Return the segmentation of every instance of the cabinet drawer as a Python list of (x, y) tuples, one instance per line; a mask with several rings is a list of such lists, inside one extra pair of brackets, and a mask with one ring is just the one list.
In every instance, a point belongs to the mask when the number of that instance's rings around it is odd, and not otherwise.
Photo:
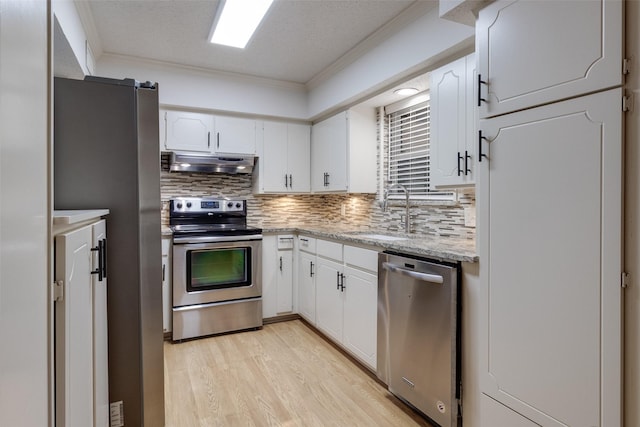
[(378, 252), (374, 250), (366, 249), (358, 247), (344, 245), (344, 259), (346, 264), (373, 272), (373, 273), (377, 274), (378, 264)]
[(317, 239), (316, 244), (317, 255), (327, 258), (339, 261), (343, 261), (343, 245), (339, 243)]
[(304, 235), (300, 235), (299, 238), (299, 246), (300, 250), (307, 252), (314, 253), (315, 255), (316, 251), (316, 238), (311, 237)]
[(294, 243), (294, 236), (292, 235), (278, 235), (277, 242), (277, 248), (278, 250), (289, 249), (293, 249)]

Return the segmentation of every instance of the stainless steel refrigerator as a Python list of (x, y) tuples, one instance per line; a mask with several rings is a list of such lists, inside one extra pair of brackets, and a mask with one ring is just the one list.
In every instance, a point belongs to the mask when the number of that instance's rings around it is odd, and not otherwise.
[(54, 79), (54, 209), (81, 209), (108, 208), (110, 212), (107, 223), (109, 238), (107, 253), (109, 280), (108, 298), (109, 358), (109, 394), (111, 403), (123, 401), (124, 426), (164, 426), (164, 406), (163, 355), (160, 196), (158, 85), (149, 82), (141, 84), (131, 79), (118, 80), (89, 77), (84, 80)]

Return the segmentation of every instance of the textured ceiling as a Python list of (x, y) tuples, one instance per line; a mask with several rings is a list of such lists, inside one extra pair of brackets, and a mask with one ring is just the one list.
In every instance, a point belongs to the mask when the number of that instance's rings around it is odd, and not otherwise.
[[(276, 0), (253, 38), (245, 50), (209, 44), (207, 40), (218, 4), (217, 0), (88, 0), (89, 8), (98, 40), (97, 52), (132, 56), (228, 72), (238, 73), (278, 80), (306, 84), (372, 35), (416, 2), (412, 0)], [(437, 4), (436, 0), (427, 0), (431, 3)]]

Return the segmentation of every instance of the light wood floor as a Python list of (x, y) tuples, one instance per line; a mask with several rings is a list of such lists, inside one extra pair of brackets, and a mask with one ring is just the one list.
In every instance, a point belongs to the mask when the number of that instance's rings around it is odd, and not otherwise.
[(173, 344), (165, 342), (165, 410), (167, 427), (220, 426), (431, 426), (392, 395), (370, 375), (299, 320), (266, 325), (262, 330), (225, 335)]

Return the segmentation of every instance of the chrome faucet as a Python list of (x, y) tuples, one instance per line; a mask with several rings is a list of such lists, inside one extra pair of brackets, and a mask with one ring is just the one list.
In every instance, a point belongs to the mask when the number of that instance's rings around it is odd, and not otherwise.
[(405, 231), (408, 235), (410, 232), (409, 201), (409, 192), (405, 186), (396, 182), (395, 184), (387, 185), (387, 188), (385, 189), (384, 198), (382, 206), (382, 210), (386, 212), (387, 208), (389, 193), (392, 190), (397, 188), (405, 192), (405, 197), (406, 210), (405, 219)]

